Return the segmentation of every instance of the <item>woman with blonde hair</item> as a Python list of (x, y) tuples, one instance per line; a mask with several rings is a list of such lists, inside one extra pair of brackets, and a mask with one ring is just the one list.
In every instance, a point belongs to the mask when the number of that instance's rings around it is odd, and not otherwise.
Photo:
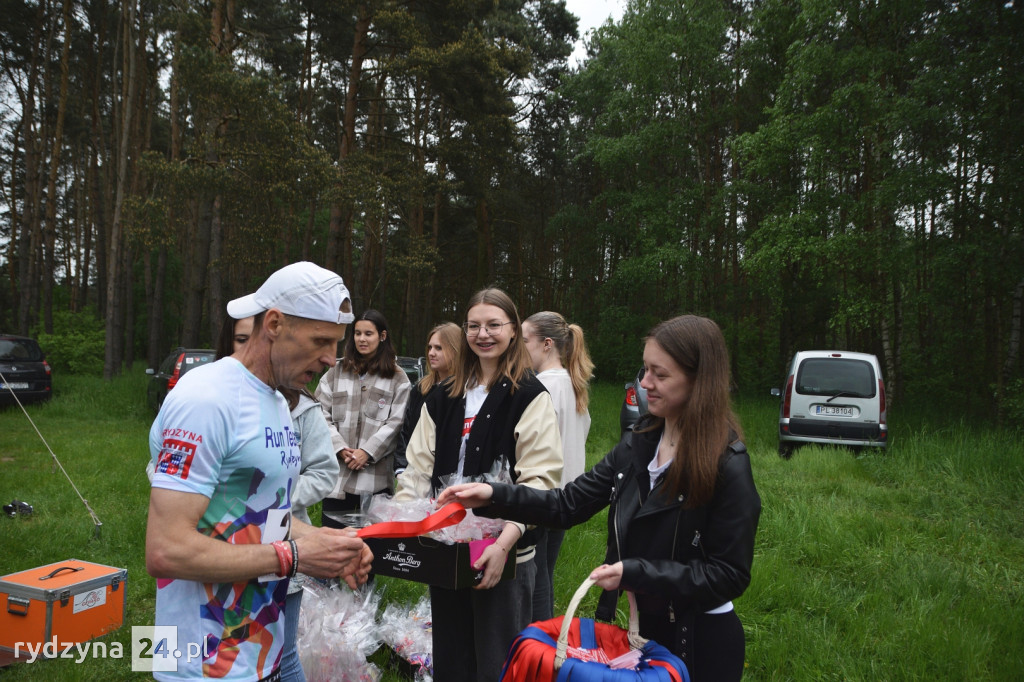
[[(424, 406), (407, 448), (408, 467), (399, 477), (395, 499), (427, 498), (436, 493), (451, 474), (478, 480), (498, 466), (506, 466), (515, 488), (546, 490), (557, 486), (561, 476), (562, 456), (557, 421), (549, 393), (535, 376), (520, 331), (520, 319), (513, 301), (500, 289), (488, 288), (470, 298), (457, 362), (451, 379), (426, 397)], [(431, 586), (434, 678), (448, 682), (498, 680), (506, 652), (516, 635), (531, 622), (532, 596), (536, 571), (532, 533), (521, 524), (505, 523), (497, 540), (486, 548), (473, 566), (484, 574), (476, 588), (452, 590)], [(501, 582), (500, 577), (507, 560), (516, 561), (516, 577)]]
[[(523, 321), (523, 339), (538, 378), (551, 394), (560, 429), (563, 453), (562, 488), (584, 472), (586, 457), (585, 446), (591, 423), (588, 407), (589, 399), (589, 383), (594, 367), (585, 343), (583, 331), (577, 324), (569, 324), (560, 313), (542, 310)], [(554, 605), (553, 572), (564, 536), (565, 530), (538, 527), (536, 531), (537, 539), (537, 579), (534, 593), (532, 621), (552, 619)]]
[(400, 474), (407, 466), (406, 451), (409, 439), (419, 419), (425, 398), (429, 393), (449, 378), (454, 370), (462, 337), (462, 329), (454, 322), (445, 322), (436, 326), (430, 331), (425, 352), (429, 370), (411, 390), (403, 426), (394, 455), (395, 475)]

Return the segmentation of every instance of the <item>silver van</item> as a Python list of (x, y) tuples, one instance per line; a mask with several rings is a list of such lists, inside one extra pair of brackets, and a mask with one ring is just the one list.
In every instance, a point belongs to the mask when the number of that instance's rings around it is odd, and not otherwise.
[(885, 390), (879, 363), (876, 355), (843, 351), (801, 351), (794, 355), (783, 390), (772, 388), (772, 395), (781, 397), (779, 425), (779, 455), (789, 458), (797, 446), (807, 443), (832, 444), (860, 447), (887, 447), (887, 434)]

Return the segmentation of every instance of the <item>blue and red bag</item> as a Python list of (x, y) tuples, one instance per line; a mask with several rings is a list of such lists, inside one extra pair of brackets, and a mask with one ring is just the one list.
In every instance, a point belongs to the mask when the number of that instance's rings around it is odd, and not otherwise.
[[(531, 624), (518, 635), (511, 646), (500, 678), (500, 682), (689, 682), (688, 671), (683, 661), (663, 646), (640, 637), (635, 600), (632, 593), (627, 593), (630, 606), (629, 630), (607, 623), (600, 623), (588, 618), (575, 618), (574, 614), (581, 599), (594, 582), (588, 578), (576, 591), (564, 616)], [(622, 660), (628, 661), (625, 667), (611, 667)]]

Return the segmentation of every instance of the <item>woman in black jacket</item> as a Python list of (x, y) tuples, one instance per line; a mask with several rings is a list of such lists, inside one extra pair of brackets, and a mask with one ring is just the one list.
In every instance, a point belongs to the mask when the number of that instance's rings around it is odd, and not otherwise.
[(680, 316), (657, 325), (645, 341), (643, 386), (648, 394), (649, 415), (593, 469), (560, 490), (539, 491), (518, 486), (471, 484), (450, 488), (438, 499), (438, 505), (458, 500), (468, 507), (488, 506), (478, 514), (566, 528), (581, 523), (609, 505), (606, 563), (594, 569), (590, 576), (605, 590), (597, 616), (611, 620), (618, 590), (635, 592), (642, 635), (664, 645), (684, 660), (694, 681), (738, 680), (742, 676), (745, 644), (742, 626), (731, 604), (749, 585), (755, 535), (761, 507), (737, 418), (730, 407), (728, 354), (722, 332), (711, 319), (693, 316)]
[(444, 322), (434, 327), (428, 335), (426, 354), (429, 370), (411, 390), (403, 425), (394, 454), (395, 476), (401, 474), (407, 467), (406, 451), (410, 437), (419, 419), (426, 396), (433, 390), (444, 383), (453, 374), (458, 357), (463, 331), (460, 326), (452, 322)]

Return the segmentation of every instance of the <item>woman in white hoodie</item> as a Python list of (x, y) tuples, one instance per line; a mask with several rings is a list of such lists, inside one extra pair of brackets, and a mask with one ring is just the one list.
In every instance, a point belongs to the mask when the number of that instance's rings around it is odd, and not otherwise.
[[(523, 340), (538, 378), (551, 395), (559, 426), (564, 460), (560, 487), (562, 488), (584, 472), (586, 455), (585, 446), (591, 423), (588, 407), (589, 399), (589, 384), (594, 366), (586, 346), (582, 329), (577, 324), (569, 324), (558, 312), (542, 311), (528, 317), (523, 323)], [(553, 572), (565, 531), (538, 527), (535, 531), (537, 535), (537, 577), (533, 597), (533, 621), (552, 619), (554, 605)]]

